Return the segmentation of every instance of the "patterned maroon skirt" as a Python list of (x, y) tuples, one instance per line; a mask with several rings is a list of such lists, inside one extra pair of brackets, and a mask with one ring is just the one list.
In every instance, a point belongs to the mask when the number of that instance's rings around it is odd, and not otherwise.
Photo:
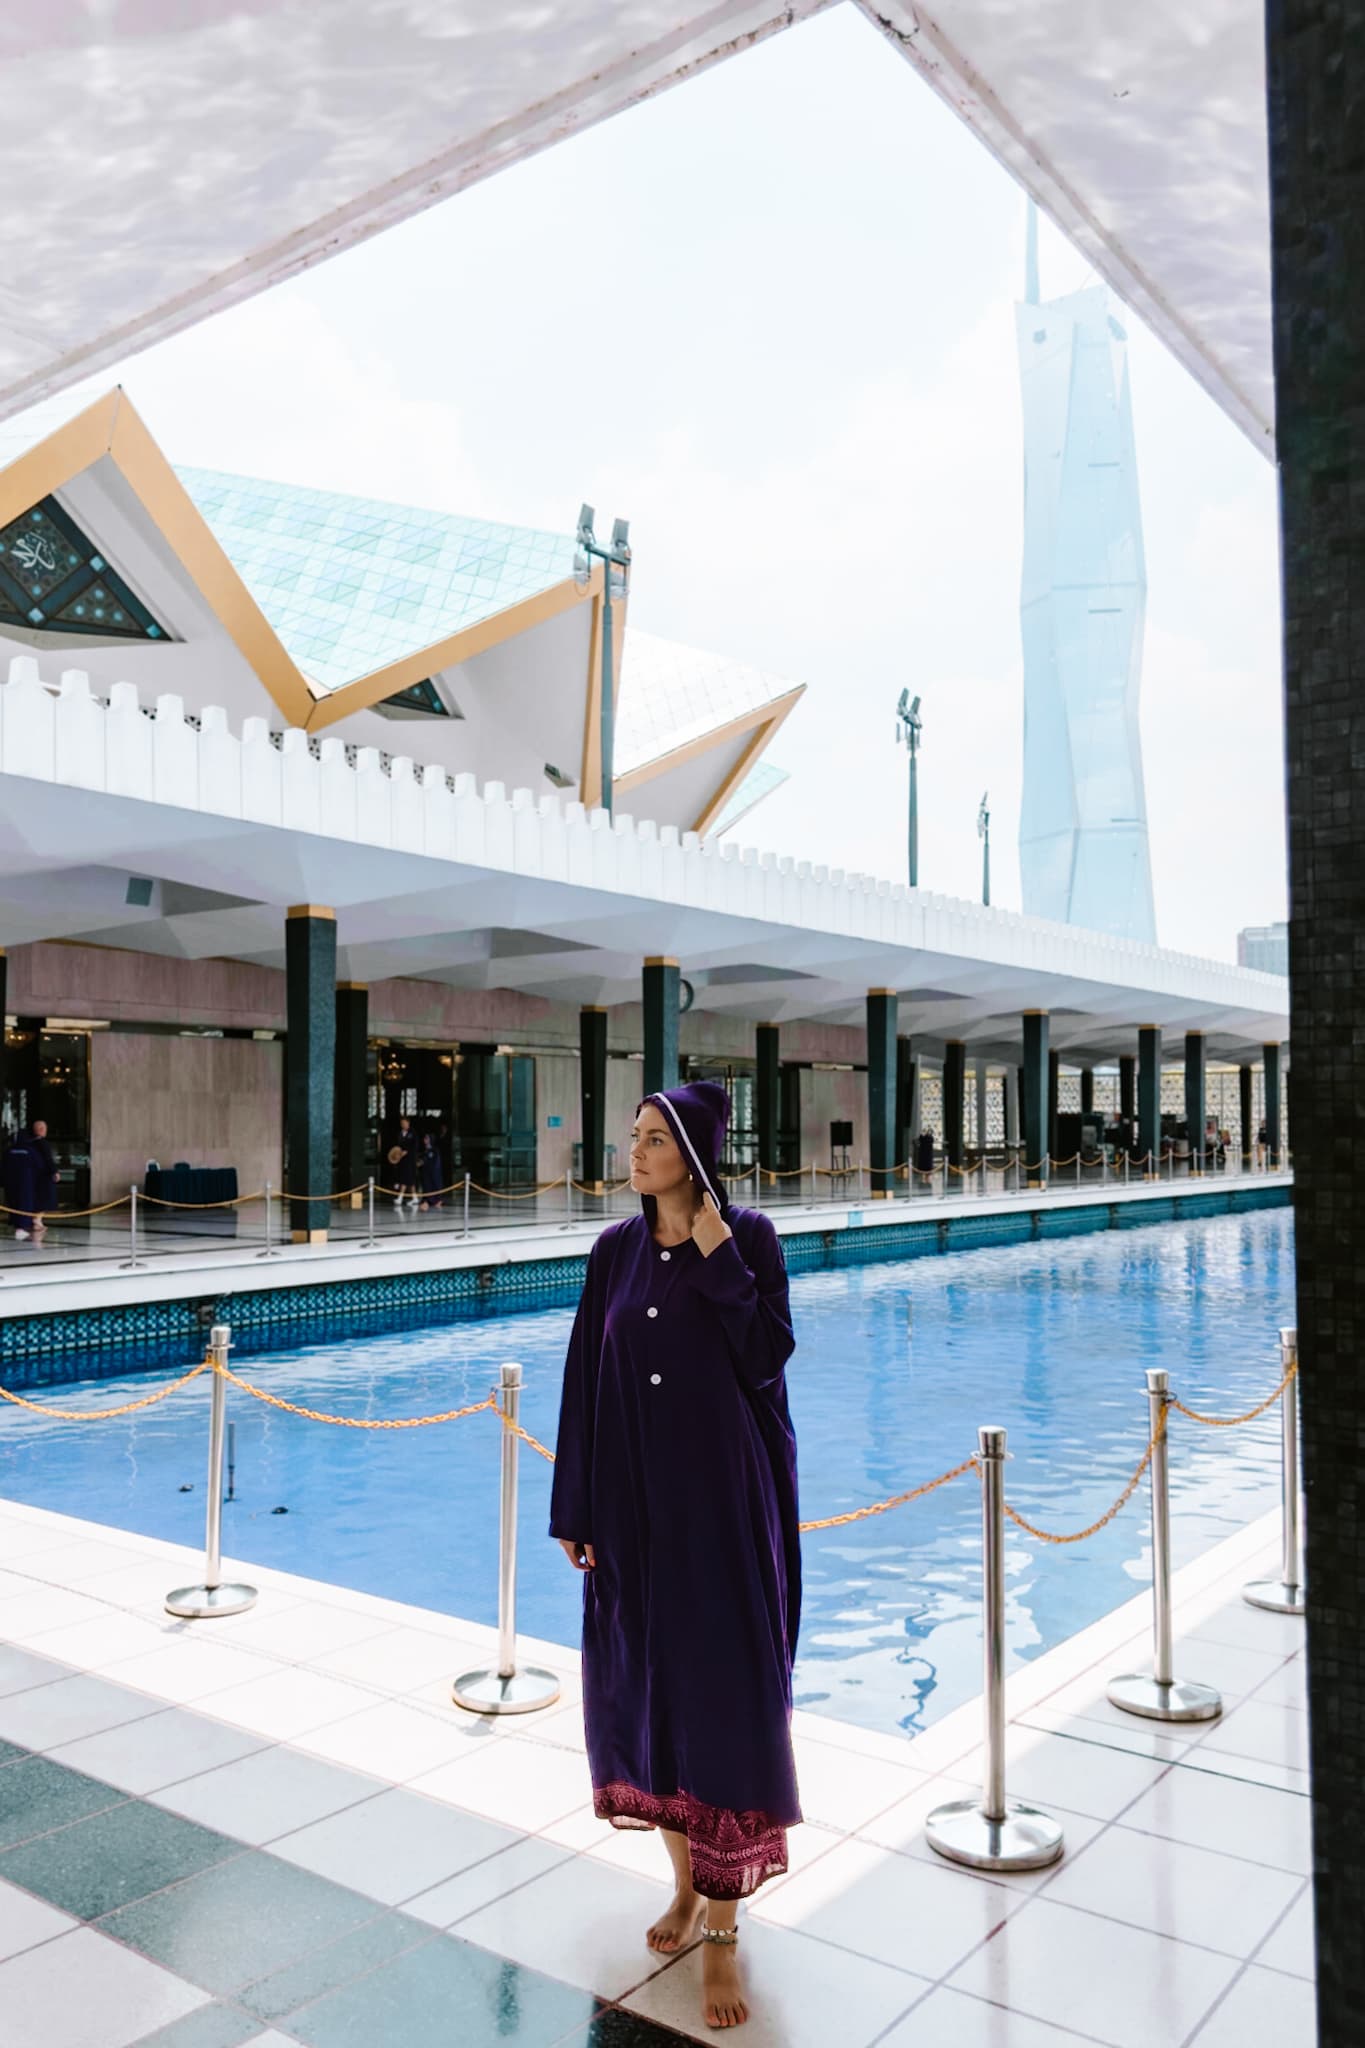
[(663, 1796), (646, 1793), (620, 1781), (594, 1789), (594, 1812), (620, 1829), (664, 1829), (687, 1836), (694, 1888), (703, 1898), (732, 1901), (751, 1895), (768, 1879), (787, 1873), (787, 1827), (762, 1811), (737, 1811), (711, 1806), (683, 1792)]

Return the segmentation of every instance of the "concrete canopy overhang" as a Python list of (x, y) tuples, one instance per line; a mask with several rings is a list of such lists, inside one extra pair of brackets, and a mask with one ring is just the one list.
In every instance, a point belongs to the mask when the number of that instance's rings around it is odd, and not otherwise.
[[(521, 1), (421, 0), (382, 10), (370, 0), (204, 0), (192, 9), (150, 0), (135, 13), (58, 2), (7, 38), (0, 182), (25, 196), (23, 288), (0, 292), (0, 415), (17, 410), (205, 316), (291, 276), (564, 137), (821, 11), (830, 0), (562, 0), (549, 12)], [(1267, 450), (1273, 429), (1262, 9), (1250, 0), (1152, 1), (1138, 8), (1113, 0), (939, 0), (931, 16), (910, 0), (856, 0), (871, 22), (1000, 159), (1229, 414)], [(91, 262), (90, 250), (118, 248), (119, 263)]]
[[(931, 1056), (953, 1037), (981, 1058), (1017, 1059), (1022, 1010), (1049, 1010), (1054, 1048), (1080, 1061), (1133, 1050), (1138, 1024), (1206, 1032), (1211, 1056), (1246, 1059), (1287, 1036), (1287, 985), (1281, 979), (751, 851), (718, 850), (688, 833), (605, 814), (466, 778), (394, 784), (370, 763), (320, 762), (303, 747), (281, 758), (262, 743), (154, 719), (145, 774), (155, 798), (117, 792), (130, 781), (127, 748), (109, 721), (141, 714), (109, 711), (78, 694), (56, 706), (33, 677), (0, 689), (0, 862), (8, 880), (0, 913), (0, 946), (58, 937), (158, 954), (283, 964), (285, 908), (308, 901), (336, 911), (341, 979), (407, 977), (607, 1006), (638, 1002), (642, 958), (663, 953), (679, 958), (699, 1009), (760, 1021), (814, 1020), (860, 1025), (869, 987), (901, 991), (900, 1025)], [(129, 906), (129, 877), (153, 882), (146, 907)]]

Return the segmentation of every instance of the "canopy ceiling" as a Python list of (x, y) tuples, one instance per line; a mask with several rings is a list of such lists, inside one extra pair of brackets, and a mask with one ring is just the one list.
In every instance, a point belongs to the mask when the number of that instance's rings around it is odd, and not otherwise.
[[(0, 188), (24, 198), (8, 212), (14, 248), (0, 292), (0, 415), (18, 410), (233, 302), (249, 296), (769, 34), (817, 14), (830, 0), (558, 0), (551, 10), (534, 0), (249, 0), (52, 1), (44, 10), (23, 9), (0, 34)], [(940, 0), (932, 21), (906, 0), (857, 0), (871, 21), (980, 136), (1243, 429), (1268, 448), (1272, 421), (1262, 14), (1254, 0), (1146, 1), (1098, 0)]]

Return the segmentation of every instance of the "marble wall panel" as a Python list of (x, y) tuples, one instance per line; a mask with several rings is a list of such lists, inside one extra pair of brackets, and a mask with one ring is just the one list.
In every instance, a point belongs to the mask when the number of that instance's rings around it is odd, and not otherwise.
[(260, 1189), (268, 1178), (278, 1188), (282, 1177), (283, 1103), (283, 1047), (279, 1042), (98, 1032), (91, 1038), (91, 1115), (92, 1201), (110, 1200), (142, 1180), (149, 1159), (168, 1167), (183, 1159), (192, 1165), (236, 1167), (242, 1194)]

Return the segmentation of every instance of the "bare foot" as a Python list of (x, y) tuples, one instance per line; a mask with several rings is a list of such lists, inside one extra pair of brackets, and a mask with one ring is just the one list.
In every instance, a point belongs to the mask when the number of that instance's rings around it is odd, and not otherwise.
[(648, 1948), (660, 1953), (674, 1954), (696, 1937), (705, 1902), (694, 1892), (678, 1891), (667, 1911), (648, 1928), (646, 1937)]
[(742, 2025), (748, 2019), (748, 2010), (742, 1994), (737, 1946), (705, 1942), (702, 1953), (703, 2012), (706, 2024), (714, 2029)]

